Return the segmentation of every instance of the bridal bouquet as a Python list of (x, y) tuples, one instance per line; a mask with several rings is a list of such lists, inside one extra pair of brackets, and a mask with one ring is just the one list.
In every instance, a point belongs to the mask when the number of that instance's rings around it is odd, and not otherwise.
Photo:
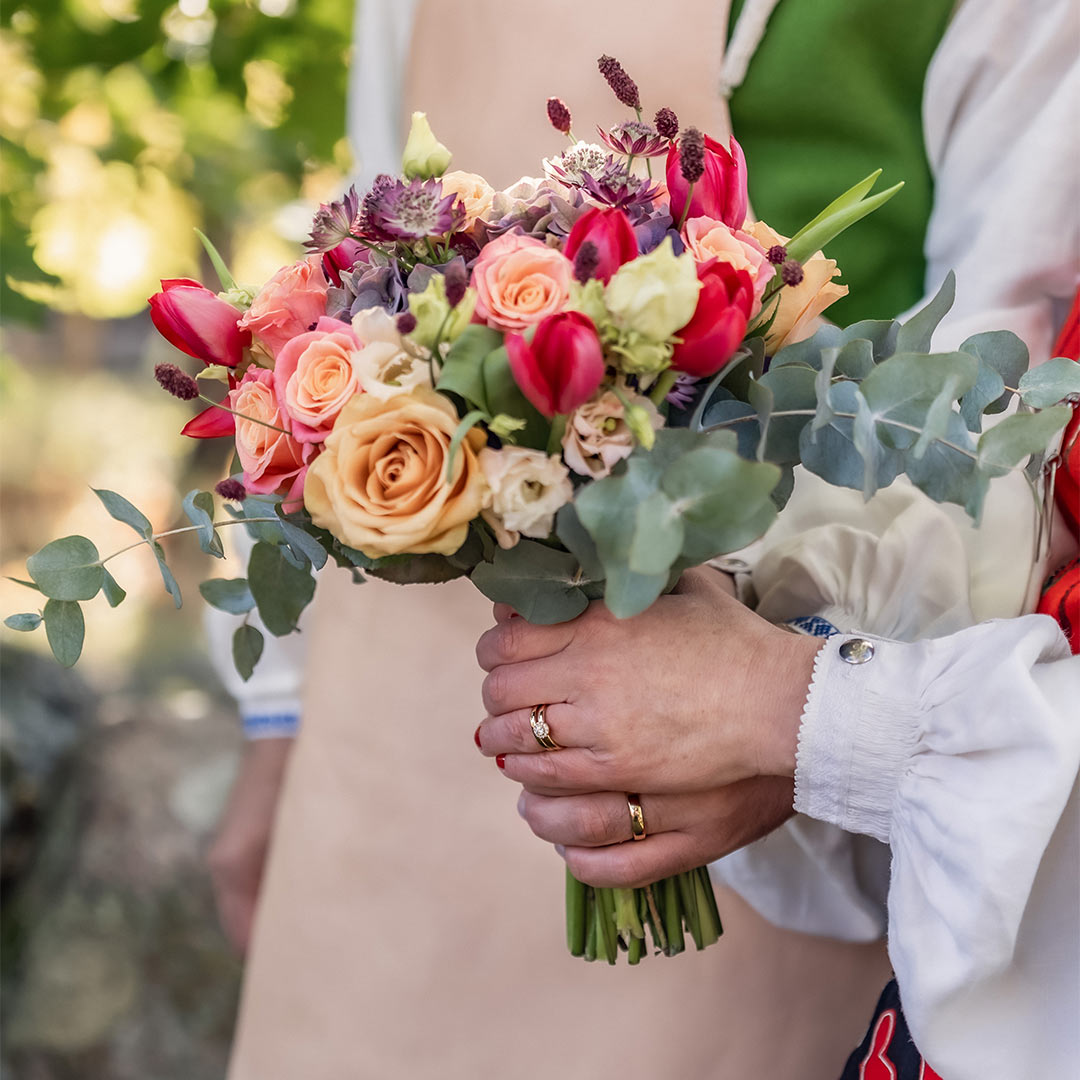
[[(542, 174), (496, 192), (480, 175), (450, 170), (451, 155), (415, 113), (400, 176), (381, 175), (362, 196), (354, 190), (316, 213), (306, 255), (258, 288), (239, 286), (208, 243), (222, 291), (172, 279), (149, 301), (154, 325), (200, 369), (160, 363), (156, 378), (170, 394), (206, 405), (183, 429), (189, 437), (231, 439), (234, 464), (215, 492), (191, 491), (182, 501), (190, 525), (161, 532), (123, 496), (99, 490), (106, 511), (131, 526), (155, 558), (177, 607), (182, 597), (160, 542), (167, 535), (192, 531), (210, 556), (224, 557), (219, 528), (240, 522), (255, 540), (245, 574), (202, 583), (205, 601), (246, 618), (235, 633), (232, 656), (248, 678), (264, 645), (251, 613), (275, 636), (293, 632), (328, 558), (353, 572), (401, 583), (438, 582), (467, 575), (484, 594), (537, 623), (569, 620), (601, 598), (618, 618), (640, 614), (690, 567), (743, 547), (764, 533), (791, 491), (795, 464), (869, 496), (902, 473), (935, 499), (959, 502), (977, 517), (989, 479), (1026, 463), (1033, 476), (1070, 411), (1054, 404), (1076, 389), (1077, 364), (1052, 362), (1029, 373), (1023, 343), (1007, 332), (976, 335), (954, 352), (930, 354), (930, 336), (952, 301), (951, 277), (928, 307), (905, 323), (867, 322), (810, 333), (822, 311), (848, 291), (822, 249), (833, 237), (890, 198), (901, 185), (871, 196), (877, 173), (856, 184), (790, 239), (748, 215), (746, 162), (736, 140), (721, 145), (662, 108), (646, 123), (636, 86), (614, 58), (603, 57), (600, 70), (632, 117), (585, 142), (574, 137), (568, 107), (553, 97), (546, 111), (567, 145), (542, 161)], [(633, 964), (645, 953), (645, 926), (659, 950), (679, 953), (687, 930), (699, 948), (718, 938), (720, 923), (705, 869), (638, 890), (592, 889), (568, 880), (568, 930), (571, 953), (614, 961), (621, 944)], [(44, 596), (43, 610), (9, 617), (14, 629), (44, 628), (58, 661), (73, 665), (84, 641), (81, 604), (101, 592), (114, 607), (125, 593), (91, 540), (75, 535), (51, 542), (28, 560), (26, 585)], [(1018, 412), (983, 432), (982, 414), (1002, 411), (1018, 396)]]

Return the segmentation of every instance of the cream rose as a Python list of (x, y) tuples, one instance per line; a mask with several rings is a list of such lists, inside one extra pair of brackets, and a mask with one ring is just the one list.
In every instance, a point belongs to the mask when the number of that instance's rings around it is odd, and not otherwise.
[[(564, 462), (577, 474), (598, 479), (608, 475), (615, 464), (630, 454), (634, 444), (633, 434), (625, 419), (625, 410), (621, 400), (612, 390), (606, 390), (577, 409), (569, 418), (562, 442)], [(653, 429), (658, 431), (663, 425), (663, 419), (649, 398), (628, 393), (627, 399), (644, 410)]]
[[(832, 279), (840, 275), (836, 261), (825, 257), (822, 251), (818, 251), (803, 263), (804, 278), (798, 286), (784, 286), (778, 294), (780, 298), (776, 316), (765, 338), (765, 349), (771, 356), (785, 346), (804, 339), (814, 333), (816, 320), (825, 309), (848, 293), (848, 286), (835, 283)], [(745, 230), (766, 249), (773, 246), (786, 244), (787, 240), (764, 222), (759, 221), (746, 225)]]
[(444, 195), (453, 193), (458, 195), (465, 210), (465, 230), (470, 229), (477, 220), (483, 218), (490, 207), (495, 192), (483, 177), (477, 174), (461, 171), (452, 171), (441, 177), (442, 188)]
[(775, 276), (776, 270), (768, 260), (765, 248), (749, 233), (732, 229), (722, 222), (708, 217), (697, 217), (687, 221), (684, 227), (684, 237), (687, 249), (697, 263), (705, 263), (715, 258), (747, 272), (753, 282), (755, 303), (751, 317), (757, 313), (767, 283)]
[(451, 402), (429, 388), (420, 387), (384, 401), (367, 393), (354, 396), (341, 413), (323, 451), (307, 472), (303, 501), (314, 523), (371, 558), (406, 553), (452, 554), (464, 544), (470, 522), (481, 512), (487, 486), (476, 457), (486, 438), (476, 427), (465, 436), (456, 454), (451, 479), (446, 479), (450, 442), (459, 421)]
[(353, 318), (352, 327), (360, 343), (360, 350), (352, 357), (359, 384), (364, 391), (383, 401), (396, 395), (410, 392), (418, 387), (431, 385), (430, 367), (427, 362), (410, 353), (392, 317), (379, 307), (361, 311)]
[(496, 450), (484, 447), (479, 453), (479, 464), (489, 487), (482, 516), (493, 529), (501, 547), (510, 548), (517, 544), (522, 535), (538, 539), (546, 538), (553, 531), (556, 512), (573, 498), (573, 488), (568, 471), (560, 459), (538, 450), (511, 446)]

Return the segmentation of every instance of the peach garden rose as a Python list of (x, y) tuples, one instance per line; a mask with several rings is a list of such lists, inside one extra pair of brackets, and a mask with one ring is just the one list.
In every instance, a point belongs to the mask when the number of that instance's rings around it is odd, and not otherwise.
[(683, 228), (687, 249), (698, 265), (715, 258), (728, 263), (738, 270), (745, 270), (749, 275), (753, 284), (755, 304), (751, 317), (759, 311), (762, 296), (768, 283), (776, 274), (775, 267), (768, 261), (766, 249), (749, 233), (731, 228), (721, 221), (706, 217), (696, 217), (688, 220)]
[(487, 486), (476, 455), (486, 442), (483, 432), (474, 428), (465, 436), (455, 456), (452, 475), (447, 479), (449, 445), (459, 420), (449, 400), (428, 387), (422, 387), (382, 400), (370, 394), (358, 394), (348, 402), (307, 475), (303, 499), (314, 523), (372, 559), (396, 554), (453, 553), (464, 543), (470, 522), (481, 512)]
[(477, 293), (476, 315), (490, 326), (506, 330), (522, 330), (561, 310), (568, 298), (573, 275), (573, 264), (562, 253), (534, 238), (515, 233), (507, 233), (484, 247), (474, 267), (472, 283)]
[(279, 270), (256, 295), (250, 307), (238, 324), (241, 330), (249, 330), (274, 358), (291, 338), (314, 329), (319, 319), (326, 314), (328, 283), (322, 268), (321, 255), (313, 255)]

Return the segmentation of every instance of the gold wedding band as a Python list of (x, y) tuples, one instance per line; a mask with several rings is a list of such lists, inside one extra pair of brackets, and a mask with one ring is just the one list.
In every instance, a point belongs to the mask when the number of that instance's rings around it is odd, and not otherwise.
[(558, 750), (563, 748), (551, 737), (551, 730), (546, 720), (546, 705), (538, 705), (533, 707), (530, 716), (530, 724), (534, 737), (539, 745), (546, 750)]
[(645, 839), (647, 835), (644, 815), (638, 794), (630, 793), (626, 795), (631, 825), (632, 839), (638, 841)]

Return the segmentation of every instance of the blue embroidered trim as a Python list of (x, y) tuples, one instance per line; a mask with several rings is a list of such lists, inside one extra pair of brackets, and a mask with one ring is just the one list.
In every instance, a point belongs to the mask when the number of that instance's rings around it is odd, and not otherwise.
[(292, 713), (281, 713), (279, 714), (259, 714), (244, 716), (243, 721), (243, 730), (246, 738), (294, 737), (297, 733), (300, 721), (299, 715)]
[(786, 625), (805, 635), (814, 637), (827, 638), (839, 633), (838, 629), (829, 621), (817, 615), (799, 617), (787, 621)]

